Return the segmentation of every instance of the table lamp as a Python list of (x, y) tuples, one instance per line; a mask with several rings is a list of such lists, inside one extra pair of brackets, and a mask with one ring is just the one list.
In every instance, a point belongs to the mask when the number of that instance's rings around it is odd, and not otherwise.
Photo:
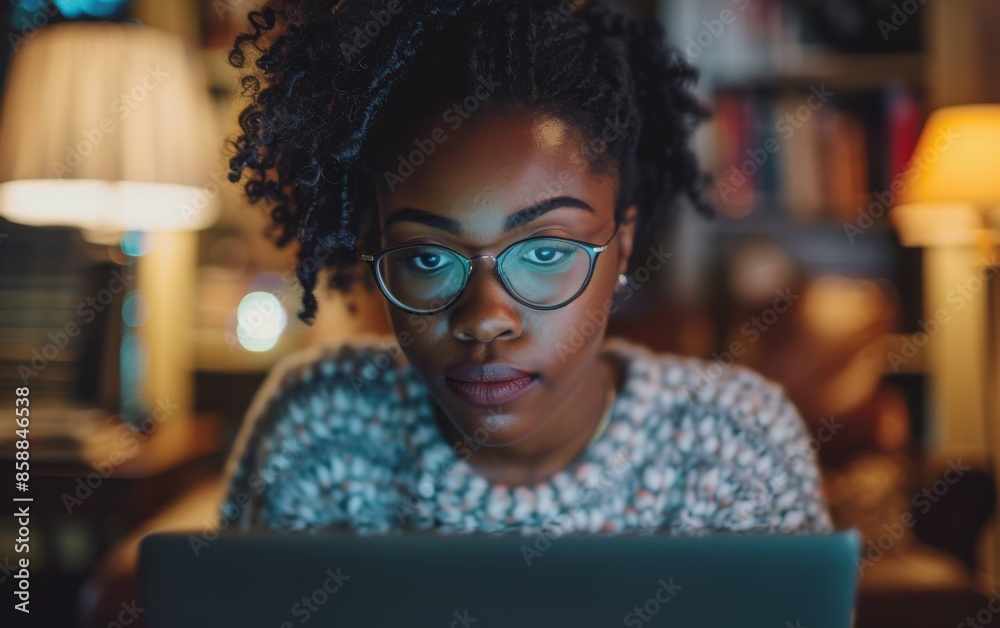
[[(41, 29), (18, 50), (10, 68), (0, 117), (0, 215), (13, 222), (38, 226), (53, 225), (79, 227), (88, 241), (121, 246), (142, 290), (146, 321), (133, 327), (123, 315), (121, 358), (122, 417), (129, 422), (149, 415), (149, 399), (169, 394), (184, 407), (189, 386), (182, 381), (188, 374), (190, 350), (176, 338), (187, 339), (183, 309), (191, 304), (183, 286), (194, 284), (195, 260), (192, 231), (205, 228), (217, 220), (219, 188), (209, 175), (221, 170), (217, 164), (222, 140), (216, 135), (209, 94), (200, 68), (178, 35), (133, 23), (111, 22), (64, 22)], [(137, 233), (153, 239), (152, 251), (136, 264), (142, 248), (134, 245)], [(150, 390), (150, 380), (155, 378), (159, 391)], [(148, 344), (156, 347), (143, 357)]]
[[(937, 401), (937, 413), (945, 416), (941, 425), (955, 433), (953, 445), (985, 442), (999, 487), (1000, 469), (995, 459), (1000, 443), (1000, 400), (997, 396), (998, 372), (997, 317), (1000, 313), (1000, 290), (997, 279), (996, 245), (1000, 237), (1000, 105), (985, 104), (947, 107), (931, 113), (915, 148), (913, 164), (896, 207), (889, 214), (904, 246), (924, 247), (925, 319), (943, 312), (950, 322), (941, 323), (932, 345), (934, 384), (942, 400)], [(994, 552), (994, 571), (1000, 575), (1000, 553)], [(982, 426), (972, 426), (971, 417), (982, 415)], [(980, 301), (973, 293), (985, 289), (985, 298)], [(998, 519), (996, 539), (1000, 539), (1000, 523)], [(979, 381), (980, 367), (985, 380)], [(983, 400), (980, 413), (977, 399)]]
[(889, 216), (905, 246), (930, 246), (977, 245), (987, 247), (996, 241), (1000, 215), (1000, 105), (967, 105), (942, 108), (932, 113), (924, 127), (914, 152), (911, 173), (903, 182), (904, 188)]

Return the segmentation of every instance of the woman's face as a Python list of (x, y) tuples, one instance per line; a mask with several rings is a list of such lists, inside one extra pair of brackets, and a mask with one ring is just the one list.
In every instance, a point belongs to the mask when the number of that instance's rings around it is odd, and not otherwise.
[[(534, 236), (560, 236), (601, 246), (615, 234), (614, 207), (617, 182), (613, 176), (597, 174), (588, 165), (580, 138), (562, 121), (526, 110), (491, 103), (466, 118), (433, 123), (402, 151), (395, 163), (423, 161), (410, 158), (418, 149), (427, 158), (420, 165), (394, 170), (390, 182), (383, 181), (378, 195), (383, 247), (420, 243), (444, 245), (468, 257), (500, 253), (507, 245)], [(466, 290), (450, 307), (434, 315), (413, 315), (386, 302), (402, 350), (460, 434), (488, 447), (522, 442), (553, 418), (574, 408), (572, 400), (585, 384), (594, 385), (593, 370), (604, 335), (608, 310), (619, 272), (624, 272), (631, 251), (633, 227), (629, 221), (598, 257), (591, 280), (583, 293), (563, 308), (545, 311), (522, 305), (507, 291), (489, 260), (475, 260)], [(573, 199), (545, 210), (536, 208), (542, 202), (557, 198)], [(483, 363), (499, 364), (516, 369), (484, 369)]]

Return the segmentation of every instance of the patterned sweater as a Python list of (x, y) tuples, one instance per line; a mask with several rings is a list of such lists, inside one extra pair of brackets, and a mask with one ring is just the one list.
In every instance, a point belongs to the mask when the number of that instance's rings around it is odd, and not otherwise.
[(545, 480), (529, 486), (509, 486), (488, 482), (467, 461), (469, 451), (483, 441), (448, 444), (435, 424), (431, 395), (392, 337), (366, 336), (344, 343), (315, 345), (279, 359), (253, 398), (226, 466), (227, 496), (219, 511), (223, 520), (238, 528), (261, 527), (284, 530), (346, 529), (366, 534), (430, 529), (452, 533), (607, 533), (656, 530), (679, 535), (719, 531), (786, 532), (825, 532), (832, 528), (806, 426), (781, 387), (748, 368), (653, 351), (616, 336), (605, 339), (602, 351), (613, 353), (625, 363), (625, 382), (614, 403), (607, 431), (572, 463)]

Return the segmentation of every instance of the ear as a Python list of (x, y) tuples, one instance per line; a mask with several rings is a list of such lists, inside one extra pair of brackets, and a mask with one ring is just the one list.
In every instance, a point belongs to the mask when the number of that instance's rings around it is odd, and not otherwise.
[(628, 263), (633, 251), (635, 231), (638, 213), (636, 205), (631, 205), (625, 211), (623, 221), (619, 228), (618, 240), (620, 244), (618, 260), (618, 274), (625, 273), (628, 267)]

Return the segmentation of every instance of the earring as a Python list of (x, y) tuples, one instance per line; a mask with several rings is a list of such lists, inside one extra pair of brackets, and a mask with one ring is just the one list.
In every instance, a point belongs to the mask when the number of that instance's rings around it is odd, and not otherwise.
[(618, 277), (617, 288), (616, 286), (616, 291), (623, 289), (628, 283), (628, 278), (624, 273), (620, 273)]

